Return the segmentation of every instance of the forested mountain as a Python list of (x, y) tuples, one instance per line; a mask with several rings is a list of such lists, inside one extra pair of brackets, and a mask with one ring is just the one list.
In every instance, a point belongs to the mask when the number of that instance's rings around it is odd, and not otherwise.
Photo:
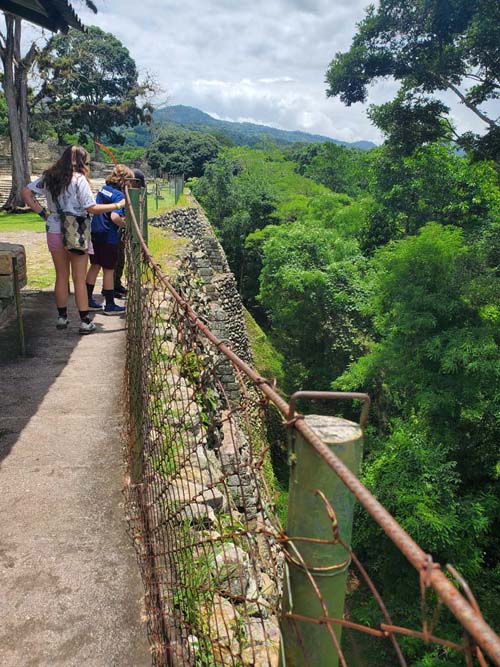
[[(153, 120), (160, 125), (166, 125), (173, 124), (197, 131), (227, 138), (235, 145), (255, 145), (268, 138), (280, 145), (284, 145), (296, 142), (314, 143), (319, 142), (331, 142), (341, 145), (346, 145), (364, 149), (369, 149), (374, 147), (373, 143), (366, 141), (355, 142), (351, 144), (333, 139), (328, 137), (299, 131), (286, 131), (263, 125), (218, 120), (203, 112), (193, 107), (181, 105), (175, 105), (156, 109), (153, 114)], [(128, 132), (128, 143), (133, 143), (133, 132)], [(139, 136), (143, 134), (139, 130)], [(136, 145), (145, 145), (140, 143)]]

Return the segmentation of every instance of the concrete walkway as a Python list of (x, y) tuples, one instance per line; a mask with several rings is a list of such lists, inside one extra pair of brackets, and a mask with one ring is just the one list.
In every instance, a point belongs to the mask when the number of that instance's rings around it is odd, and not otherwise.
[[(152, 664), (144, 625), (141, 620), (143, 589), (125, 521), (122, 493), (124, 474), (121, 429), (123, 418), (121, 413), (125, 339), (123, 318), (96, 316), (97, 332), (89, 336), (79, 336), (77, 311), (70, 309), (70, 329), (57, 332), (53, 293), (43, 292), (24, 296), (28, 357), (0, 364), (0, 663), (4, 667), (29, 667), (33, 666), (140, 667)], [(0, 334), (0, 347), (7, 348)]]

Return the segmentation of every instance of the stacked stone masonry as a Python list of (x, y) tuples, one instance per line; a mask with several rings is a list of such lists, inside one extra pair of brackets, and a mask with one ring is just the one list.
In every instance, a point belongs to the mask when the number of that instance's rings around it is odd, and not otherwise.
[[(164, 496), (177, 506), (177, 521), (190, 523), (193, 544), (201, 544), (209, 534), (217, 546), (209, 562), (210, 574), (218, 591), (200, 606), (200, 634), (194, 628), (188, 637), (178, 637), (179, 650), (197, 656), (203, 643), (202, 636), (209, 632), (215, 666), (240, 664), (244, 667), (277, 667), (279, 660), (279, 626), (277, 618), (283, 562), (279, 544), (268, 537), (274, 531), (266, 510), (248, 436), (248, 423), (244, 428), (239, 414), (221, 405), (211, 419), (217, 426), (210, 442), (197, 412), (194, 391), (183, 379), (173, 376), (164, 392), (183, 414), (178, 414), (179, 424), (170, 424), (178, 428), (183, 424), (183, 464), (168, 481)], [(178, 209), (150, 220), (151, 224), (168, 229), (190, 240), (177, 271), (176, 287), (214, 334), (229, 345), (243, 360), (252, 365), (252, 357), (243, 314), (243, 308), (234, 276), (230, 271), (224, 252), (202, 210), (196, 207)], [(240, 383), (229, 360), (209, 344), (202, 355), (208, 378), (214, 373), (230, 403), (236, 406), (240, 400)], [(221, 516), (230, 516), (233, 521), (248, 521), (248, 532), (236, 542), (217, 533)], [(170, 339), (165, 350), (172, 353), (193, 331), (170, 331)], [(147, 437), (154, 441), (160, 434), (151, 431)], [(246, 416), (251, 421), (260, 419), (259, 414)], [(165, 590), (162, 597), (168, 603), (170, 592)], [(253, 387), (246, 387), (246, 392), (254, 391)], [(149, 474), (158, 476), (152, 469)]]
[[(206, 317), (208, 326), (215, 335), (228, 344), (241, 359), (250, 364), (253, 362), (243, 314), (243, 307), (234, 276), (230, 270), (224, 251), (202, 209), (197, 207), (175, 209), (149, 221), (152, 225), (169, 229), (179, 235), (190, 239), (191, 246), (180, 268), (179, 273), (187, 283), (199, 282), (200, 290), (190, 294), (190, 301), (198, 314)], [(239, 398), (238, 385), (230, 362), (222, 356), (220, 362), (220, 378), (230, 398), (238, 402)]]
[(24, 287), (27, 281), (25, 248), (21, 245), (6, 243), (0, 243), (0, 326), (3, 326), (15, 316), (15, 288), (13, 268), (13, 258), (17, 258), (17, 277), (20, 288)]
[[(62, 147), (58, 146), (57, 141), (53, 140), (49, 140), (45, 142), (39, 142), (30, 140), (28, 146), (28, 155), (32, 173), (38, 175), (40, 174), (58, 159), (62, 151)], [(9, 138), (0, 138), (0, 174), (4, 173), (9, 177), (11, 173), (11, 147)]]

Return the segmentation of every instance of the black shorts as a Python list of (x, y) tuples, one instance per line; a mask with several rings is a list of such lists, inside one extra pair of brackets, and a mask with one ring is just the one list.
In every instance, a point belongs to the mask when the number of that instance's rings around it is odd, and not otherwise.
[(118, 245), (106, 243), (102, 244), (93, 242), (94, 254), (89, 255), (91, 265), (98, 265), (106, 269), (113, 269), (115, 268), (118, 256)]

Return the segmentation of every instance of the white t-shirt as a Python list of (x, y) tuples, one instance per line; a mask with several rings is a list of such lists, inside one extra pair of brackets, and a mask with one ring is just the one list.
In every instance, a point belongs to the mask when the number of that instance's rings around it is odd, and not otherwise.
[[(58, 200), (60, 207), (63, 211), (71, 213), (78, 216), (86, 216), (88, 207), (95, 205), (96, 201), (89, 184), (84, 175), (79, 173), (74, 173), (71, 181), (66, 190), (60, 193)], [(43, 176), (26, 186), (36, 195), (45, 195), (50, 213), (46, 225), (46, 231), (52, 233), (60, 233), (61, 229), (61, 225), (59, 217), (57, 213), (57, 207), (49, 191), (43, 185)]]

